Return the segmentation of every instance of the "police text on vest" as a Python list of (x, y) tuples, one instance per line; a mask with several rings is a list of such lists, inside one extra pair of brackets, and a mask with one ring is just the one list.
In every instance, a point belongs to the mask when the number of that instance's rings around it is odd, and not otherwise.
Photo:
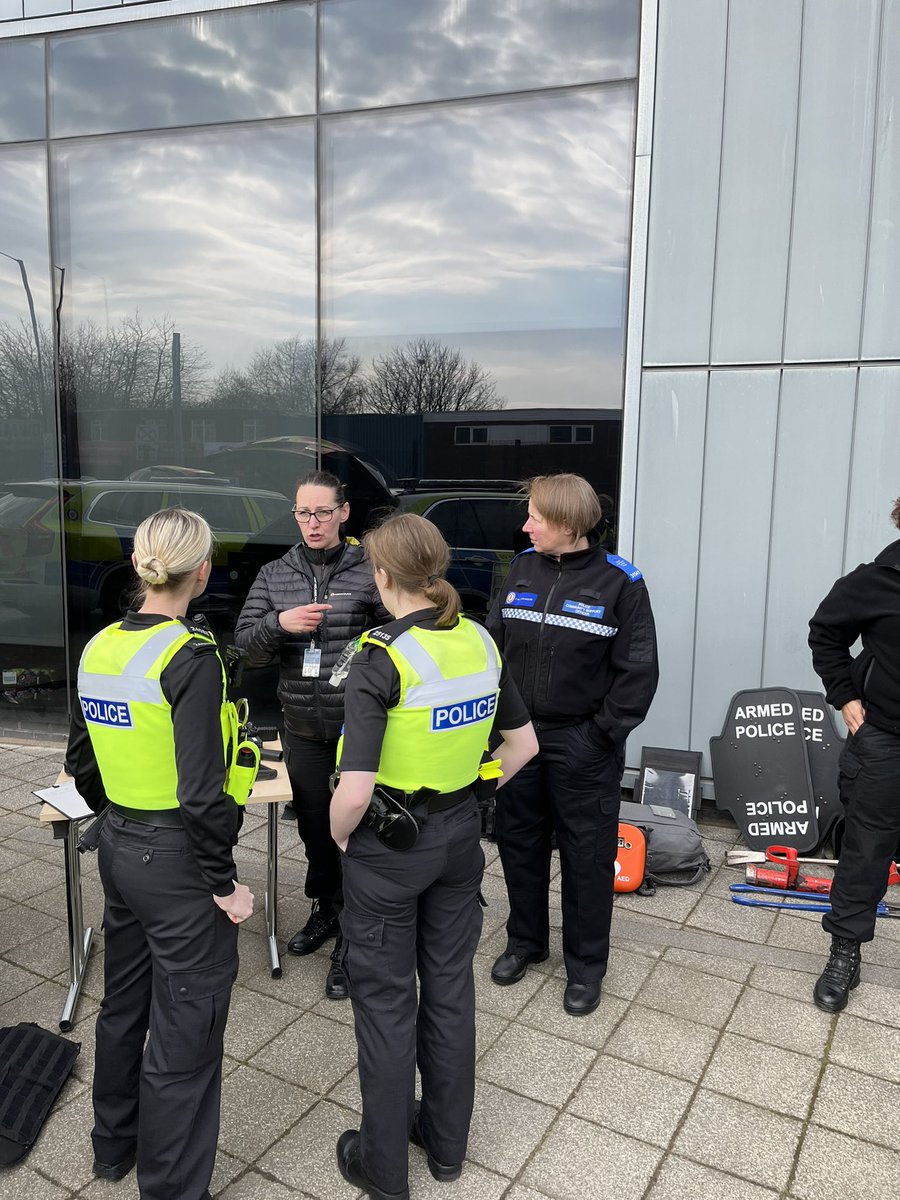
[(435, 732), (453, 729), (485, 720), (493, 716), (496, 706), (497, 695), (493, 693), (485, 697), (464, 701), (458, 704), (436, 707), (432, 710), (431, 730)]
[(128, 703), (124, 701), (114, 701), (81, 696), (80, 700), (85, 719), (93, 723), (113, 727), (132, 727), (133, 723)]

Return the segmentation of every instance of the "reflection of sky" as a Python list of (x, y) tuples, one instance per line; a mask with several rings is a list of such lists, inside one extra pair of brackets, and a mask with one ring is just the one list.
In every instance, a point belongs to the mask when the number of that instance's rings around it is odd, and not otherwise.
[(44, 62), (43, 39), (20, 39), (0, 42), (0, 141), (24, 140), (44, 137)]
[(323, 61), (322, 77), (323, 105), (328, 110), (370, 107), (624, 78), (636, 76), (639, 0), (333, 0), (321, 6)]
[(50, 40), (51, 129), (58, 136), (307, 114), (315, 110), (315, 19), (313, 7), (286, 3), (264, 8), (192, 15), (164, 21), (146, 22)]
[[(43, 145), (0, 148), (0, 251), (24, 262), (35, 305), (37, 319), (45, 329), (50, 322), (49, 277), (46, 211), (46, 157)], [(0, 256), (0, 321), (17, 323), (21, 320), (31, 323), (19, 264)]]
[(71, 328), (89, 319), (105, 326), (107, 307), (112, 325), (139, 310), (145, 322), (168, 315), (185, 338), (206, 351), (214, 373), (229, 364), (244, 366), (258, 347), (293, 335), (312, 336), (314, 328), (313, 134), (311, 124), (293, 123), (187, 134), (119, 138), (54, 146), (61, 262), (66, 264), (67, 318)]
[[(557, 390), (571, 397), (620, 391), (632, 155), (633, 89), (626, 85), (586, 93), (448, 108), (439, 111), (343, 118), (329, 122), (327, 133), (328, 202), (325, 271), (329, 335), (401, 341), (420, 335), (440, 337), (456, 345), (490, 332), (491, 353), (477, 356), (513, 404), (549, 404)], [(515, 336), (517, 331), (557, 331), (553, 339)]]

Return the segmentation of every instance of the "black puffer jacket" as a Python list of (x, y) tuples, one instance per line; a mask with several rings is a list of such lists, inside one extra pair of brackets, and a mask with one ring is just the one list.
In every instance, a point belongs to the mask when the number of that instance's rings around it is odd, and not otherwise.
[[(814, 668), (825, 684), (827, 701), (838, 710), (852, 700), (860, 700), (866, 712), (866, 721), (887, 732), (900, 734), (900, 543), (899, 539), (884, 549), (873, 562), (861, 565), (836, 582), (811, 619), (809, 639)], [(851, 648), (859, 637), (863, 648), (855, 658)]]
[[(347, 538), (336, 553), (309, 551), (301, 543), (290, 550), (287, 554), (263, 567), (249, 592), (234, 630), (237, 645), (248, 652), (248, 666), (258, 666), (279, 663), (278, 697), (283, 707), (286, 733), (319, 740), (337, 739), (343, 722), (343, 684), (333, 688), (329, 681), (333, 666), (347, 642), (391, 617), (381, 605), (370, 567), (359, 544)], [(290, 634), (283, 630), (277, 617), (281, 611), (310, 603), (331, 604), (315, 634)], [(302, 676), (303, 652), (313, 645), (321, 650), (321, 663), (318, 678)]]

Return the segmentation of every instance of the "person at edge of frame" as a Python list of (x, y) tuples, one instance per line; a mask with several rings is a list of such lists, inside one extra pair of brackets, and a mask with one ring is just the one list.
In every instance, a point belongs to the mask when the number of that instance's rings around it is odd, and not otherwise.
[[(900, 540), (894, 540), (870, 563), (861, 564), (835, 583), (809, 622), (813, 667), (824, 683), (827, 702), (841, 712), (849, 733), (839, 759), (839, 792), (845, 812), (844, 832), (830, 897), (831, 911), (823, 915), (822, 926), (832, 939), (827, 964), (814, 986), (814, 1003), (825, 1012), (840, 1012), (847, 1006), (850, 991), (860, 983), (861, 944), (874, 938), (877, 906), (886, 891), (891, 860), (897, 856), (900, 842)], [(891, 520), (900, 529), (900, 498), (893, 504)], [(862, 649), (855, 659), (849, 649), (861, 638)]]
[(510, 903), (507, 947), (492, 966), (491, 978), (499, 986), (520, 982), (530, 965), (548, 957), (551, 840), (554, 828), (560, 853), (563, 950), (567, 977), (562, 1007), (572, 1016), (583, 1016), (597, 1009), (608, 960), (625, 737), (645, 719), (658, 683), (656, 636), (649, 595), (640, 571), (624, 558), (605, 550), (596, 531), (602, 510), (591, 484), (576, 474), (539, 475), (525, 485), (529, 512), (523, 528), (533, 546), (514, 558), (507, 579), (488, 616), (487, 626), (504, 654), (537, 731), (541, 751), (497, 799), (496, 836)]
[[(475, 1004), (473, 960), (482, 927), (480, 813), (474, 789), (503, 786), (538, 749), (529, 717), (497, 648), (483, 627), (461, 615), (458, 594), (445, 577), (450, 551), (437, 529), (423, 517), (403, 512), (366, 534), (364, 542), (381, 598), (394, 620), (363, 636), (347, 682), (345, 733), (339, 753), (339, 780), (330, 809), (333, 837), (343, 853), (344, 903), (341, 919), (357, 1041), (362, 1110), (361, 1129), (344, 1131), (337, 1143), (338, 1166), (344, 1178), (376, 1200), (408, 1200), (408, 1142), (424, 1149), (434, 1179), (451, 1182), (462, 1173), (474, 1098), (475, 1060)], [(373, 792), (385, 792), (405, 806), (418, 826), (418, 839), (404, 852), (385, 845), (369, 822)], [(422, 1104), (415, 1103), (416, 1062), (422, 1077)], [(492, 759), (486, 749), (493, 730), (500, 734)]]
[(142, 605), (92, 638), (82, 656), (65, 766), (92, 810), (105, 812), (97, 857), (105, 896), (104, 994), (97, 1022), (93, 1087), (95, 1176), (119, 1182), (136, 1163), (141, 1200), (208, 1200), (218, 1141), (224, 1032), (238, 963), (237, 926), (252, 914), (254, 896), (238, 879), (233, 856), (243, 810), (225, 790), (231, 727), (225, 668), (207, 626), (186, 616), (190, 601), (204, 591), (211, 569), (213, 534), (201, 515), (172, 507), (150, 516), (136, 529), (132, 561), (143, 586)]
[(313, 902), (307, 923), (288, 940), (287, 949), (294, 955), (309, 955), (330, 938), (336, 939), (325, 983), (325, 997), (335, 1000), (347, 999), (348, 985), (342, 966), (338, 914), (342, 903), (340, 857), (330, 835), (329, 812), (331, 797), (329, 779), (335, 769), (337, 745), (343, 722), (344, 679), (331, 683), (332, 670), (347, 644), (387, 618), (359, 543), (341, 532), (350, 510), (340, 479), (327, 471), (313, 471), (299, 479), (293, 509), (301, 539), (285, 556), (263, 566), (250, 589), (235, 627), (235, 643), (248, 653), (247, 666), (279, 663), (278, 694), (284, 717), (283, 744), (299, 834), (307, 855), (305, 894)]

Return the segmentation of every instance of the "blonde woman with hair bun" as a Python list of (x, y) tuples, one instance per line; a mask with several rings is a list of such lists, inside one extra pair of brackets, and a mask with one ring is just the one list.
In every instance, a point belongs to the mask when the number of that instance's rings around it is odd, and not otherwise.
[(205, 590), (211, 568), (213, 537), (207, 522), (195, 512), (173, 507), (153, 514), (136, 529), (132, 562), (143, 588), (140, 605), (97, 634), (86, 647), (78, 669), (78, 705), (73, 715), (65, 764), (84, 799), (104, 817), (98, 859), (105, 896), (104, 996), (98, 1018), (93, 1093), (94, 1176), (116, 1182), (136, 1164), (141, 1200), (208, 1197), (218, 1135), (224, 1029), (237, 965), (237, 926), (253, 912), (253, 894), (238, 880), (233, 854), (243, 811), (225, 789), (230, 728), (224, 667), (208, 627), (187, 617), (188, 604)]

